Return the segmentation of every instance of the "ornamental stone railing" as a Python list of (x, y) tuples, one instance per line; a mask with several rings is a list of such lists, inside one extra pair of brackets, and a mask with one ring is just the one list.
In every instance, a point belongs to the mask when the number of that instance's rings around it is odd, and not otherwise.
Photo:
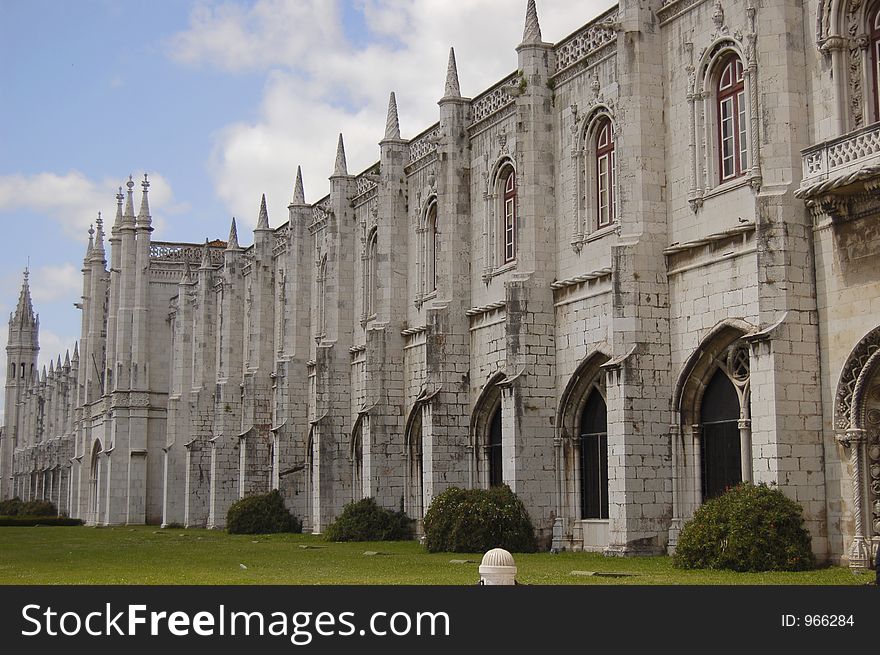
[(556, 54), (556, 70), (560, 71), (576, 63), (593, 52), (616, 40), (617, 35), (614, 26), (618, 19), (618, 9), (614, 8), (594, 21), (557, 43), (554, 49)]
[(846, 176), (866, 167), (880, 165), (880, 124), (874, 124), (834, 139), (819, 144), (803, 150), (803, 186), (824, 180)]
[(440, 127), (438, 123), (426, 129), (422, 134), (415, 137), (409, 144), (409, 150), (410, 154), (409, 161), (414, 162), (419, 160), (436, 150)]
[(515, 72), (493, 86), (481, 94), (474, 98), (472, 105), (472, 124), (475, 124), (487, 118), (493, 114), (501, 110), (514, 101), (514, 97), (508, 92), (508, 88), (517, 86), (519, 83), (519, 74)]
[[(173, 263), (187, 263), (197, 266), (201, 264), (204, 252), (204, 244), (187, 244), (163, 242), (156, 242), (150, 243), (150, 261)], [(221, 246), (209, 246), (209, 257), (212, 265), (219, 265), (223, 263), (223, 254), (225, 247), (225, 243)]]

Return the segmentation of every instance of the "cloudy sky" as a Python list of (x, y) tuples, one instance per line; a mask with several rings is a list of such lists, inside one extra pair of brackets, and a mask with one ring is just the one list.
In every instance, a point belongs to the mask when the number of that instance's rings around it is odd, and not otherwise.
[[(455, 47), (462, 93), (471, 97), (517, 68), (515, 48), (522, 36), (526, 0), (256, 0), (246, 1), (0, 0), (0, 226), (5, 254), (0, 259), (0, 316), (7, 316), (16, 304), (23, 270), (29, 261), (34, 301), (41, 318), (41, 363), (74, 346), (80, 318), (73, 305), (81, 292), (80, 270), (89, 226), (100, 211), (113, 220), (116, 188), (131, 175), (150, 173), (154, 239), (193, 242), (226, 237), (232, 215), (239, 221), (242, 244), (250, 243), (262, 193), (266, 192), (271, 226), (285, 222), (297, 165), (302, 165), (307, 201), (312, 202), (327, 194), (338, 132), (344, 133), (349, 171), (357, 174), (377, 160), (390, 91), (396, 92), (403, 138), (410, 138), (438, 120), (449, 46)], [(544, 41), (558, 41), (614, 4), (611, 0), (537, 0)], [(6, 320), (0, 321), (0, 342), (6, 343)]]

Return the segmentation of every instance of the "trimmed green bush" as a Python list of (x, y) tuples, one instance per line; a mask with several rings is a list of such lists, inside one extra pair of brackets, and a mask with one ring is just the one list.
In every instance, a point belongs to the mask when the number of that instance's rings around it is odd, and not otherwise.
[(514, 552), (536, 552), (537, 544), (534, 529), (527, 511), (519, 498), (505, 484), (487, 489), (473, 489), (467, 490), (455, 487), (446, 490), (434, 499), (425, 516), (424, 523), (426, 546), (429, 552), (483, 552), (498, 547)]
[(234, 503), (227, 512), (227, 532), (235, 534), (258, 534), (292, 532), (298, 533), (302, 531), (302, 523), (290, 513), (285, 506), (283, 498), (278, 490), (272, 490), (269, 494), (249, 496)]
[(779, 490), (763, 484), (742, 483), (722, 495), (703, 504), (682, 530), (673, 559), (674, 567), (688, 569), (727, 569), (740, 572), (755, 571), (796, 571), (812, 569), (815, 565), (809, 532), (804, 528), (802, 508)]
[(21, 507), (24, 503), (19, 498), (15, 497), (15, 498), (0, 501), (0, 516), (15, 516), (19, 515)]
[(18, 498), (9, 499), (0, 502), (0, 516), (56, 517), (58, 514), (57, 507), (51, 501), (36, 500), (24, 502)]
[(66, 517), (38, 516), (0, 516), (0, 526), (5, 527), (55, 526), (78, 526), (83, 524), (82, 519), (74, 519)]
[(337, 519), (326, 528), (325, 537), (328, 541), (398, 541), (413, 539), (413, 522), (402, 510), (397, 512), (380, 507), (373, 498), (365, 498), (347, 504)]

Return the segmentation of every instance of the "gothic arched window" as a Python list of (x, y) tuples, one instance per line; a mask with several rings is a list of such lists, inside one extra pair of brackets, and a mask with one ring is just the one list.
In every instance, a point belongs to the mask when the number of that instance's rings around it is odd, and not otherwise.
[(376, 314), (377, 298), (377, 287), (378, 283), (377, 272), (378, 247), (377, 238), (377, 230), (373, 229), (367, 240), (365, 255), (366, 258), (364, 268), (364, 314), (367, 319)]
[(503, 477), (502, 456), (502, 415), (500, 402), (493, 415), (489, 425), (487, 452), (489, 479), (489, 486), (497, 486), (504, 483)]
[(326, 323), (326, 288), (327, 266), (326, 254), (321, 260), (319, 267), (318, 276), (316, 282), (317, 289), (316, 298), (316, 336), (321, 336), (325, 335)]
[(581, 518), (586, 519), (609, 519), (608, 482), (607, 410), (605, 401), (598, 389), (594, 387), (591, 391), (581, 415), (580, 431), (581, 503)]
[(701, 450), (702, 494), (704, 501), (720, 495), (730, 488), (742, 482), (741, 438), (738, 423), (741, 415), (740, 402), (735, 386), (726, 373), (720, 367), (714, 374), (706, 388), (701, 405), (701, 427), (702, 433)]
[(720, 181), (723, 182), (743, 175), (747, 168), (747, 125), (744, 74), (742, 61), (736, 54), (732, 53), (721, 61), (718, 69), (716, 94), (717, 114), (717, 134)]
[(427, 211), (425, 222), (426, 233), (425, 238), (425, 247), (426, 253), (425, 262), (426, 266), (425, 271), (425, 283), (424, 288), (426, 293), (430, 293), (437, 289), (437, 268), (438, 246), (438, 220), (437, 203), (435, 198), (430, 204)]
[(516, 260), (516, 236), (517, 224), (516, 199), (517, 191), (515, 170), (510, 166), (506, 166), (499, 176), (499, 185), (502, 192), (500, 209), (501, 259), (502, 263), (507, 263)]
[(611, 122), (607, 117), (602, 117), (596, 131), (595, 155), (596, 163), (596, 188), (597, 228), (605, 227), (614, 221), (615, 213), (615, 196), (614, 192), (615, 176), (615, 159), (613, 135), (613, 130)]

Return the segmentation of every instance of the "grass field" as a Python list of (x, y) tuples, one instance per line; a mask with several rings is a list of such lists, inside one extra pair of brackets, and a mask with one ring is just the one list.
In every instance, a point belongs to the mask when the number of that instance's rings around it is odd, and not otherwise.
[[(427, 554), (417, 542), (351, 543), (329, 543), (314, 535), (229, 535), (221, 531), (162, 529), (151, 526), (103, 528), (77, 527), (0, 527), (0, 584), (383, 584), (387, 585), (418, 584), (467, 585), (477, 583), (480, 554)], [(515, 554), (519, 582), (527, 584), (722, 584), (776, 584), (847, 585), (868, 583), (874, 576), (856, 575), (838, 566), (799, 573), (761, 573), (743, 574), (720, 571), (683, 571), (674, 569), (668, 557), (608, 558), (592, 553)], [(450, 560), (470, 560), (454, 564)]]

